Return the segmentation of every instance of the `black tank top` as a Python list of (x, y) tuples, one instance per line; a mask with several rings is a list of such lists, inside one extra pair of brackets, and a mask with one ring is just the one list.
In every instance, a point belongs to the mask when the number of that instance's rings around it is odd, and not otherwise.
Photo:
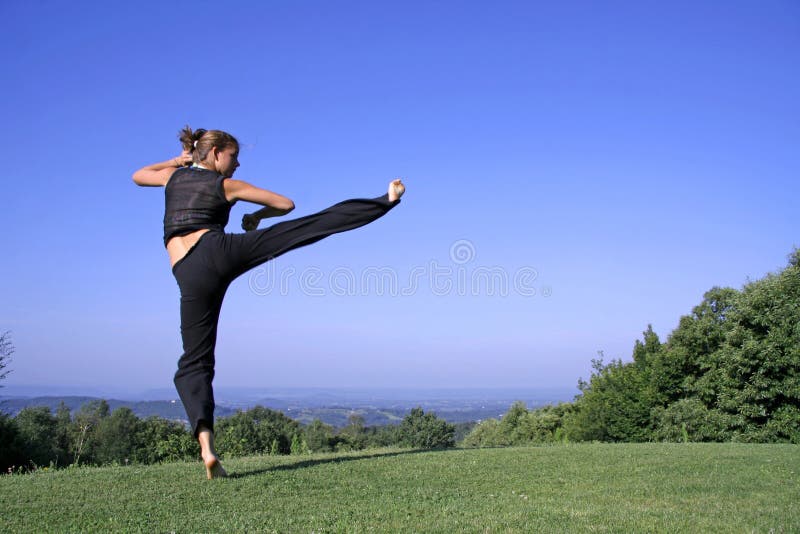
[(176, 169), (165, 188), (164, 242), (165, 246), (171, 237), (184, 235), (200, 229), (210, 229), (223, 231), (229, 219), (230, 210), (233, 204), (226, 200), (223, 184), (224, 178), (217, 172), (197, 167)]

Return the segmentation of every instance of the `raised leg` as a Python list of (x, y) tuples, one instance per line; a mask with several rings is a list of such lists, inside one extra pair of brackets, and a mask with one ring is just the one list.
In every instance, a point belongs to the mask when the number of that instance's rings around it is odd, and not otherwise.
[(331, 235), (351, 230), (365, 225), (383, 216), (400, 202), (398, 195), (394, 200), (389, 200), (389, 194), (372, 199), (354, 199), (341, 202), (317, 213), (296, 219), (278, 223), (265, 229), (232, 236), (232, 253), (237, 256), (239, 268), (232, 274), (234, 278), (253, 268), (294, 249), (314, 243)]

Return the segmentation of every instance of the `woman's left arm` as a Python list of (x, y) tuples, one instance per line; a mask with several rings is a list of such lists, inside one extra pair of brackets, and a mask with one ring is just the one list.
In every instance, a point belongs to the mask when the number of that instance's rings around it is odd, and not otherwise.
[(146, 166), (136, 171), (133, 175), (133, 181), (140, 186), (165, 186), (169, 179), (176, 169), (184, 166), (192, 162), (192, 156), (187, 152), (183, 152), (181, 155), (166, 161)]

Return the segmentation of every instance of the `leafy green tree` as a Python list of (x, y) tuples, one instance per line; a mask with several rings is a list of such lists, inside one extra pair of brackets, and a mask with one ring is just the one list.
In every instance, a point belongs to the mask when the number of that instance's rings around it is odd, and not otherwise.
[(367, 444), (366, 426), (363, 416), (356, 414), (351, 414), (348, 418), (348, 424), (341, 429), (337, 437), (337, 450), (361, 450), (365, 448)]
[(226, 455), (237, 456), (252, 454), (264, 454), (271, 451), (273, 441), (277, 440), (279, 453), (284, 454), (290, 453), (292, 437), (301, 431), (298, 422), (286, 417), (283, 413), (259, 406), (249, 410), (238, 412), (232, 416), (219, 419), (216, 425), (215, 432), (216, 445), (219, 452)]
[(504, 416), (500, 420), (499, 432), (508, 444), (518, 444), (527, 441), (524, 436), (524, 422), (528, 415), (528, 410), (525, 404), (521, 401), (515, 401)]
[(27, 407), (20, 411), (15, 418), (20, 437), (24, 443), (27, 462), (36, 466), (46, 466), (52, 463), (57, 464), (64, 461), (66, 454), (58, 445), (57, 421), (48, 407), (40, 406), (38, 407)]
[(703, 301), (693, 309), (691, 314), (680, 319), (679, 325), (671, 334), (668, 340), (662, 357), (657, 360), (652, 374), (657, 382), (663, 405), (688, 397), (697, 397), (708, 406), (712, 406), (718, 396), (719, 366), (719, 352), (723, 347), (734, 324), (731, 320), (731, 315), (738, 308), (741, 298), (740, 292), (734, 289), (715, 287), (705, 293)]
[(293, 435), (290, 447), (290, 455), (303, 455), (310, 454), (310, 450), (302, 434), (297, 434)]
[(466, 421), (464, 422), (454, 423), (455, 432), (454, 435), (454, 442), (457, 444), (463, 442), (466, 438), (479, 423), (476, 421)]
[(305, 439), (308, 447), (312, 452), (328, 452), (332, 450), (332, 444), (334, 440), (333, 427), (325, 424), (319, 419), (314, 419), (311, 424), (304, 428)]
[(671, 404), (666, 408), (659, 408), (653, 413), (656, 424), (653, 438), (659, 441), (682, 442), (728, 441), (732, 436), (729, 428), (731, 424), (730, 417), (716, 409), (709, 409), (703, 402), (696, 398), (690, 398), (677, 401)]
[(572, 411), (564, 420), (564, 431), (569, 440), (582, 441), (646, 441), (649, 436), (651, 424), (650, 414), (653, 407), (649, 398), (645, 376), (634, 363), (625, 364), (619, 360), (613, 360), (605, 365), (601, 357), (592, 361), (593, 373), (589, 382), (579, 381), (580, 395), (576, 398)]
[(797, 250), (790, 258), (789, 266), (779, 273), (769, 275), (744, 287), (737, 307), (730, 315), (732, 326), (720, 351), (714, 371), (705, 382), (716, 393), (714, 401), (717, 408), (733, 416), (735, 430), (745, 439), (756, 441), (797, 441), (800, 428), (800, 268)]
[(135, 441), (136, 446), (133, 458), (137, 463), (151, 464), (161, 462), (188, 460), (198, 458), (200, 452), (199, 445), (190, 432), (181, 423), (156, 416), (152, 416), (140, 421)]
[(366, 445), (368, 447), (380, 447), (401, 446), (400, 425), (382, 425), (384, 426), (365, 427)]
[(399, 429), (399, 436), (401, 445), (409, 447), (430, 449), (452, 447), (454, 443), (455, 427), (431, 413), (426, 414), (421, 407), (415, 407), (403, 420)]
[(4, 474), (26, 464), (25, 445), (23, 440), (20, 436), (15, 420), (6, 414), (0, 413), (0, 474)]
[(55, 419), (55, 423), (56, 441), (58, 449), (63, 452), (64, 456), (59, 458), (58, 465), (69, 465), (73, 462), (73, 458), (70, 452), (71, 447), (70, 442), (70, 429), (72, 421), (71, 411), (62, 400), (56, 410)]
[(566, 437), (563, 431), (563, 421), (565, 414), (570, 412), (571, 406), (563, 403), (556, 406), (548, 405), (528, 412), (515, 433), (519, 437), (520, 441), (513, 444), (538, 443), (548, 443), (560, 441), (565, 441)]
[(70, 437), (70, 452), (74, 459), (74, 463), (78, 465), (83, 458), (85, 463), (92, 463), (94, 460), (94, 451), (96, 444), (95, 434), (101, 421), (109, 416), (110, 410), (108, 403), (104, 400), (93, 400), (81, 406), (78, 412), (73, 418), (69, 431)]
[(510, 445), (510, 442), (506, 436), (504, 436), (501, 430), (501, 421), (491, 418), (480, 422), (466, 437), (461, 444), (466, 447), (500, 447)]
[(794, 250), (784, 270), (747, 284), (739, 291), (729, 288), (711, 288), (689, 316), (684, 316), (665, 344), (661, 345), (650, 327), (644, 334), (644, 341), (635, 343), (633, 362), (624, 364), (616, 359), (605, 366), (600, 359), (593, 362), (594, 371), (589, 382), (580, 382), (581, 393), (564, 419), (564, 430), (570, 438), (579, 440), (638, 441), (647, 439), (704, 441), (729, 439), (764, 442), (786, 441), (800, 444), (800, 251)]
[(523, 402), (517, 400), (501, 420), (491, 419), (480, 422), (463, 440), (462, 445), (469, 447), (499, 447), (513, 445), (522, 445), (536, 443), (548, 443), (558, 441), (563, 441), (565, 437), (562, 429), (564, 416), (571, 411), (571, 404), (563, 403), (556, 406), (549, 405), (529, 411)]
[(135, 459), (137, 444), (137, 438), (140, 428), (140, 421), (129, 407), (119, 407), (110, 416), (101, 418), (93, 435), (93, 458), (96, 463), (103, 464), (115, 463), (126, 464)]

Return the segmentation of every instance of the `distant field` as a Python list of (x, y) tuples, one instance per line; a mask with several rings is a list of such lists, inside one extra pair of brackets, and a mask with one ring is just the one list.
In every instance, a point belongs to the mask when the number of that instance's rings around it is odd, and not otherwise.
[(693, 444), (584, 444), (543, 447), (422, 452), (392, 449), (298, 457), (249, 457), (225, 462), (233, 478), (206, 482), (200, 462), (134, 467), (81, 468), (0, 477), (0, 531), (20, 532), (109, 531), (180, 532), (278, 531), (285, 532), (405, 531), (454, 532), (612, 531), (617, 532), (800, 532), (800, 447), (789, 445)]

